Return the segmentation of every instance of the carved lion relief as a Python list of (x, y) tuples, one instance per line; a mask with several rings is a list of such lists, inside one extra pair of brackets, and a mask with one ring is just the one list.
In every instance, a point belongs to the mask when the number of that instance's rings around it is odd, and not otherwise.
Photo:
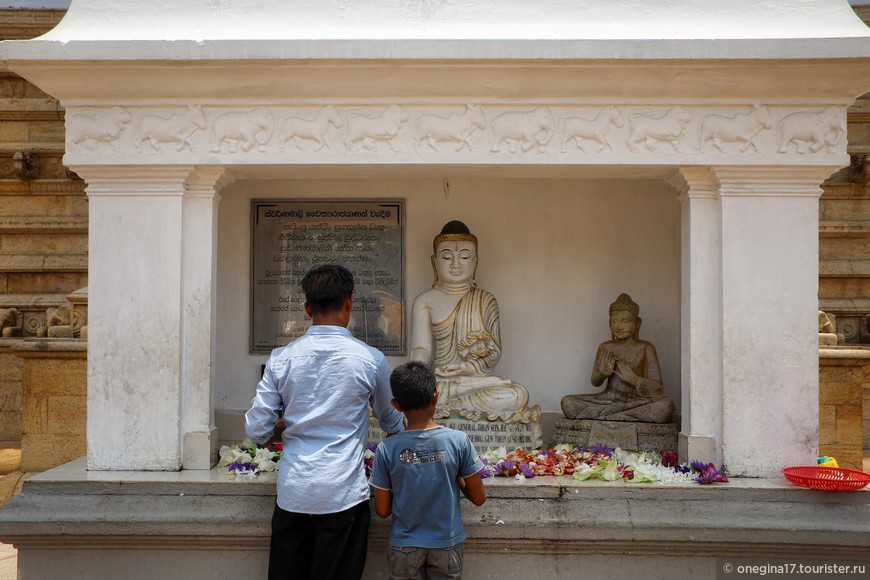
[(377, 151), (377, 143), (387, 143), (393, 152), (399, 152), (395, 140), (400, 130), (410, 118), (410, 114), (399, 105), (391, 105), (379, 114), (349, 113), (347, 119), (347, 128), (344, 143), (348, 151), (356, 151), (361, 146), (368, 151)]
[(89, 151), (94, 151), (102, 144), (109, 144), (113, 151), (118, 151), (117, 141), (126, 127), (132, 119), (132, 114), (121, 107), (115, 106), (100, 115), (90, 108), (73, 114), (67, 124), (67, 146), (74, 149), (83, 148)]
[(636, 151), (641, 144), (649, 151), (655, 151), (661, 143), (670, 144), (675, 152), (684, 152), (681, 140), (686, 129), (694, 117), (693, 113), (683, 106), (677, 106), (671, 108), (663, 114), (657, 117), (652, 110), (632, 113), (629, 118), (630, 134), (627, 143), (629, 150)]

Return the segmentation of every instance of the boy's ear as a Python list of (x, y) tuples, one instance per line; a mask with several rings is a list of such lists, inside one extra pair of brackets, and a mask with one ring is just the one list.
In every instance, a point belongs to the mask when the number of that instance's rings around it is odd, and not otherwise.
[(400, 412), (404, 412), (404, 410), (398, 403), (395, 399), (391, 399), (391, 402), (392, 406)]
[(306, 300), (303, 306), (305, 314), (310, 318), (313, 318), (313, 313), (309, 305)]
[(433, 396), (432, 400), (430, 404), (436, 406), (437, 406), (438, 399), (440, 394), (440, 390), (436, 390)]

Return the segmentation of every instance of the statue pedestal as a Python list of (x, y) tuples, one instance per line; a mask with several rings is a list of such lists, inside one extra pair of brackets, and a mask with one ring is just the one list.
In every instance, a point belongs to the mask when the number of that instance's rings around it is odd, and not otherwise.
[[(472, 421), (460, 418), (448, 418), (435, 420), (439, 425), (465, 432), (479, 452), (492, 448), (504, 447), (510, 449), (522, 448), (528, 450), (540, 448), (543, 444), (541, 427), (540, 422), (518, 423), (511, 423), (484, 420)], [(377, 443), (384, 439), (384, 433), (379, 427), (376, 419), (369, 416), (368, 443)]]
[(565, 443), (583, 447), (598, 445), (634, 451), (658, 452), (663, 450), (676, 451), (677, 447), (679, 426), (675, 423), (654, 423), (567, 419), (563, 418), (555, 422), (556, 431), (551, 440), (551, 446)]

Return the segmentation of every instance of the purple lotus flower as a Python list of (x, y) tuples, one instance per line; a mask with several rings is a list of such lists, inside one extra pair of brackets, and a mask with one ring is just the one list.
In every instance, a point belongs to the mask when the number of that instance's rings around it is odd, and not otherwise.
[(692, 461), (692, 467), (699, 472), (699, 476), (693, 479), (698, 483), (703, 484), (717, 483), (715, 482), (726, 483), (728, 482), (727, 477), (718, 470), (713, 463), (705, 464), (698, 461)]

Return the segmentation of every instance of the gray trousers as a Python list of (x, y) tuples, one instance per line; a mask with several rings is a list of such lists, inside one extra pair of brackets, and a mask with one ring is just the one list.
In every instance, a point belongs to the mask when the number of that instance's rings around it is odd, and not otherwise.
[(428, 580), (461, 579), (464, 549), (463, 542), (447, 548), (426, 548), (389, 546), (387, 554), (390, 580)]

